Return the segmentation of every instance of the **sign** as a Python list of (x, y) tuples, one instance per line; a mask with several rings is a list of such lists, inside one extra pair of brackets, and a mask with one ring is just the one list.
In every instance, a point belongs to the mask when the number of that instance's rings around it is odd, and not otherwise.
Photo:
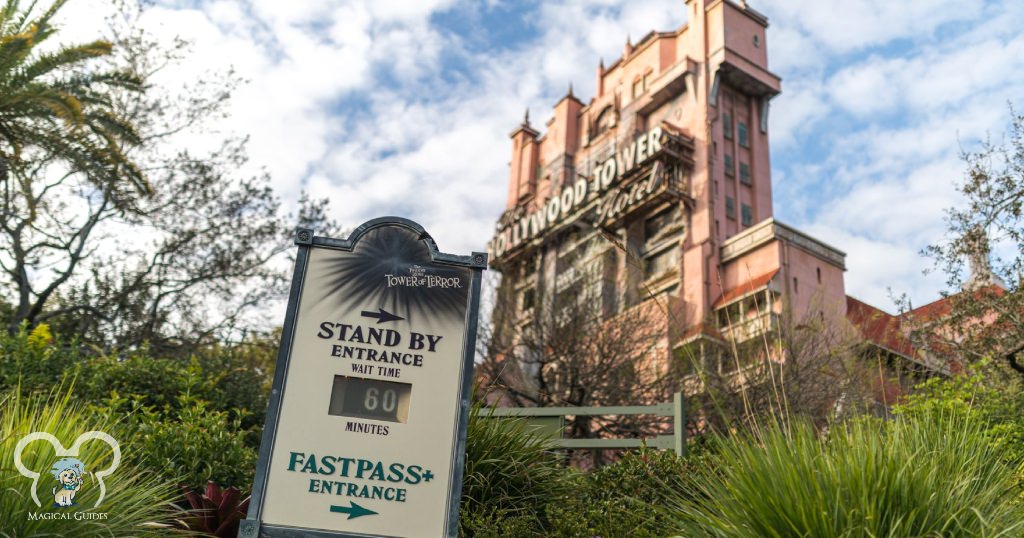
[(313, 236), (310, 230), (297, 231), (299, 250), (249, 512), (239, 529), (239, 538), (308, 536), (327, 537), (456, 537), (467, 424), (481, 275), (486, 266), (486, 254), (459, 256), (439, 253), (432, 239), (418, 224), (395, 216), (369, 221), (355, 230), (347, 241)]
[(619, 181), (661, 151), (663, 131), (662, 127), (655, 127), (634, 140), (627, 146), (594, 167), (592, 177), (588, 180), (582, 177), (572, 185), (567, 186), (554, 194), (542, 205), (534, 211), (502, 223), (496, 235), (489, 244), (489, 249), (497, 259), (527, 240), (538, 236), (549, 227), (575, 212), (597, 196), (605, 196), (599, 212), (599, 221), (622, 211), (628, 199), (629, 204), (639, 201), (646, 195), (651, 193), (660, 183), (660, 174), (653, 172), (641, 188), (634, 184), (616, 188)]

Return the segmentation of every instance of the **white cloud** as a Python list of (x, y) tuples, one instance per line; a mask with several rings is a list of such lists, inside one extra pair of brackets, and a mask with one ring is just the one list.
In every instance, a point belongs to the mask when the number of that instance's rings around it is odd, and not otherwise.
[[(924, 0), (904, 1), (878, 0), (845, 0), (838, 2), (822, 2), (818, 0), (762, 0), (755, 3), (756, 8), (772, 17), (774, 23), (787, 28), (797, 28), (818, 47), (823, 47), (827, 53), (847, 53), (883, 45), (899, 39), (914, 39), (932, 34), (943, 25), (949, 23), (963, 24), (972, 22), (982, 16), (983, 11), (975, 0)], [(815, 49), (804, 49), (803, 54), (820, 55), (822, 51)]]
[[(627, 34), (635, 43), (651, 30), (672, 30), (686, 22), (685, 4), (679, 1), (567, 0), (532, 6), (530, 40), (510, 43), (488, 43), (489, 28), (472, 28), (473, 39), (439, 27), (436, 15), (454, 10), (480, 10), (481, 4), (443, 0), (418, 1), (222, 0), (203, 2), (161, 2), (147, 14), (147, 25), (160, 36), (182, 35), (195, 41), (195, 53), (181, 69), (162, 75), (166, 85), (232, 66), (249, 82), (233, 99), (232, 114), (218, 129), (251, 136), (252, 165), (270, 170), (279, 191), (290, 200), (303, 185), (317, 196), (330, 197), (333, 216), (350, 227), (382, 214), (401, 214), (417, 220), (433, 233), (442, 249), (462, 253), (483, 248), (504, 205), (510, 147), (507, 136), (529, 105), (535, 126), (541, 126), (570, 81), (584, 101), (593, 94), (598, 57), (609, 64), (621, 55)], [(957, 202), (950, 183), (959, 177), (958, 144), (1004, 130), (1006, 102), (1024, 96), (1024, 38), (1019, 35), (1024, 3), (957, 0), (846, 0), (757, 0), (751, 5), (771, 18), (768, 39), (771, 66), (784, 78), (783, 93), (772, 105), (772, 131), (776, 212), (848, 253), (847, 291), (873, 303), (886, 304), (887, 287), (915, 294), (914, 302), (924, 302), (940, 288), (939, 278), (919, 276), (928, 263), (917, 251), (942, 234), (941, 209)], [(67, 7), (68, 37), (92, 36), (90, 21), (100, 28), (98, 0), (76, 0)], [(820, 154), (805, 150), (822, 145)]]
[[(773, 18), (769, 39), (773, 62), (784, 81), (784, 90), (772, 110), (776, 213), (848, 252), (847, 291), (868, 301), (885, 302), (888, 287), (909, 294), (916, 305), (933, 300), (945, 283), (941, 275), (921, 275), (932, 262), (920, 256), (920, 249), (943, 238), (943, 209), (961, 203), (953, 185), (962, 177), (963, 165), (957, 158), (961, 144), (971, 147), (988, 133), (998, 136), (1006, 127), (1008, 102), (1024, 96), (1024, 39), (1019, 34), (1024, 8), (1019, 2), (887, 2), (863, 0), (824, 3), (807, 0), (763, 1), (755, 6)], [(779, 58), (780, 52), (796, 58)]]

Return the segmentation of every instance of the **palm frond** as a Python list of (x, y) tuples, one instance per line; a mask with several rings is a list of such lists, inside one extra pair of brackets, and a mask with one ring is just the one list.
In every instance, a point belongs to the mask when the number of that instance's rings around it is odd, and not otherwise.
[(55, 70), (76, 64), (91, 59), (109, 55), (112, 50), (112, 44), (107, 41), (98, 40), (87, 44), (63, 48), (54, 53), (43, 55), (37, 58), (18, 73), (12, 80), (16, 83), (23, 81), (32, 81)]
[(144, 91), (143, 81), (134, 73), (122, 70), (81, 69), (82, 63), (111, 54), (112, 43), (102, 40), (64, 46), (53, 52), (39, 53), (37, 46), (55, 33), (56, 28), (51, 21), (67, 0), (54, 0), (39, 14), (34, 0), (23, 10), (18, 0), (7, 0), (0, 12), (0, 154), (15, 164), (22, 155), (41, 154), (46, 158), (64, 162), (72, 172), (84, 174), (94, 186), (111, 194), (114, 205), (123, 211), (131, 211), (138, 195), (149, 196), (152, 190), (142, 170), (126, 153), (127, 149), (143, 142), (133, 123), (117, 114), (113, 90), (133, 92)]

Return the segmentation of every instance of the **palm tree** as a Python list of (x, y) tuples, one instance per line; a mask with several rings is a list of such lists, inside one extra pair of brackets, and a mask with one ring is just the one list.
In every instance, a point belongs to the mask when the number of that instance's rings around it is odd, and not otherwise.
[[(0, 12), (0, 247), (0, 270), (14, 284), (15, 298), (2, 307), (11, 310), (7, 330), (14, 333), (22, 322), (34, 323), (58, 289), (74, 275), (81, 261), (91, 253), (86, 245), (97, 224), (113, 214), (140, 213), (141, 201), (153, 193), (141, 168), (126, 155), (125, 150), (142, 142), (132, 122), (122, 118), (114, 101), (116, 96), (143, 91), (142, 79), (129, 72), (104, 69), (92, 62), (112, 53), (112, 43), (101, 40), (72, 46), (40, 47), (57, 32), (52, 20), (67, 0), (56, 0), (45, 10), (37, 9), (34, 0), (23, 10), (19, 0), (6, 0)], [(63, 199), (55, 193), (60, 190), (83, 193), (74, 207), (66, 207)], [(52, 277), (47, 283), (38, 281), (43, 266)]]
[(51, 20), (67, 0), (57, 0), (37, 17), (31, 17), (36, 3), (32, 1), (26, 10), (20, 9), (20, 0), (7, 0), (0, 13), (0, 181), (6, 190), (25, 186), (7, 185), (12, 174), (19, 183), (30, 181), (34, 174), (17, 173), (31, 163), (61, 163), (69, 172), (82, 174), (120, 209), (129, 210), (136, 195), (148, 195), (151, 191), (142, 170), (125, 155), (125, 147), (140, 144), (140, 138), (133, 125), (118, 115), (112, 102), (112, 90), (141, 91), (143, 87), (140, 78), (125, 71), (104, 71), (83, 68), (88, 61), (111, 54), (112, 44), (102, 40), (40, 52), (40, 45), (57, 32)]

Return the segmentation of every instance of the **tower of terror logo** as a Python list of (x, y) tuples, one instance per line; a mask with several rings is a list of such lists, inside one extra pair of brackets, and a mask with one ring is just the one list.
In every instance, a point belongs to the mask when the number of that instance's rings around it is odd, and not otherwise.
[(388, 288), (397, 286), (412, 287), (441, 288), (462, 288), (463, 284), (461, 278), (457, 276), (443, 276), (427, 274), (425, 269), (418, 265), (414, 265), (408, 268), (409, 275), (384, 274)]

